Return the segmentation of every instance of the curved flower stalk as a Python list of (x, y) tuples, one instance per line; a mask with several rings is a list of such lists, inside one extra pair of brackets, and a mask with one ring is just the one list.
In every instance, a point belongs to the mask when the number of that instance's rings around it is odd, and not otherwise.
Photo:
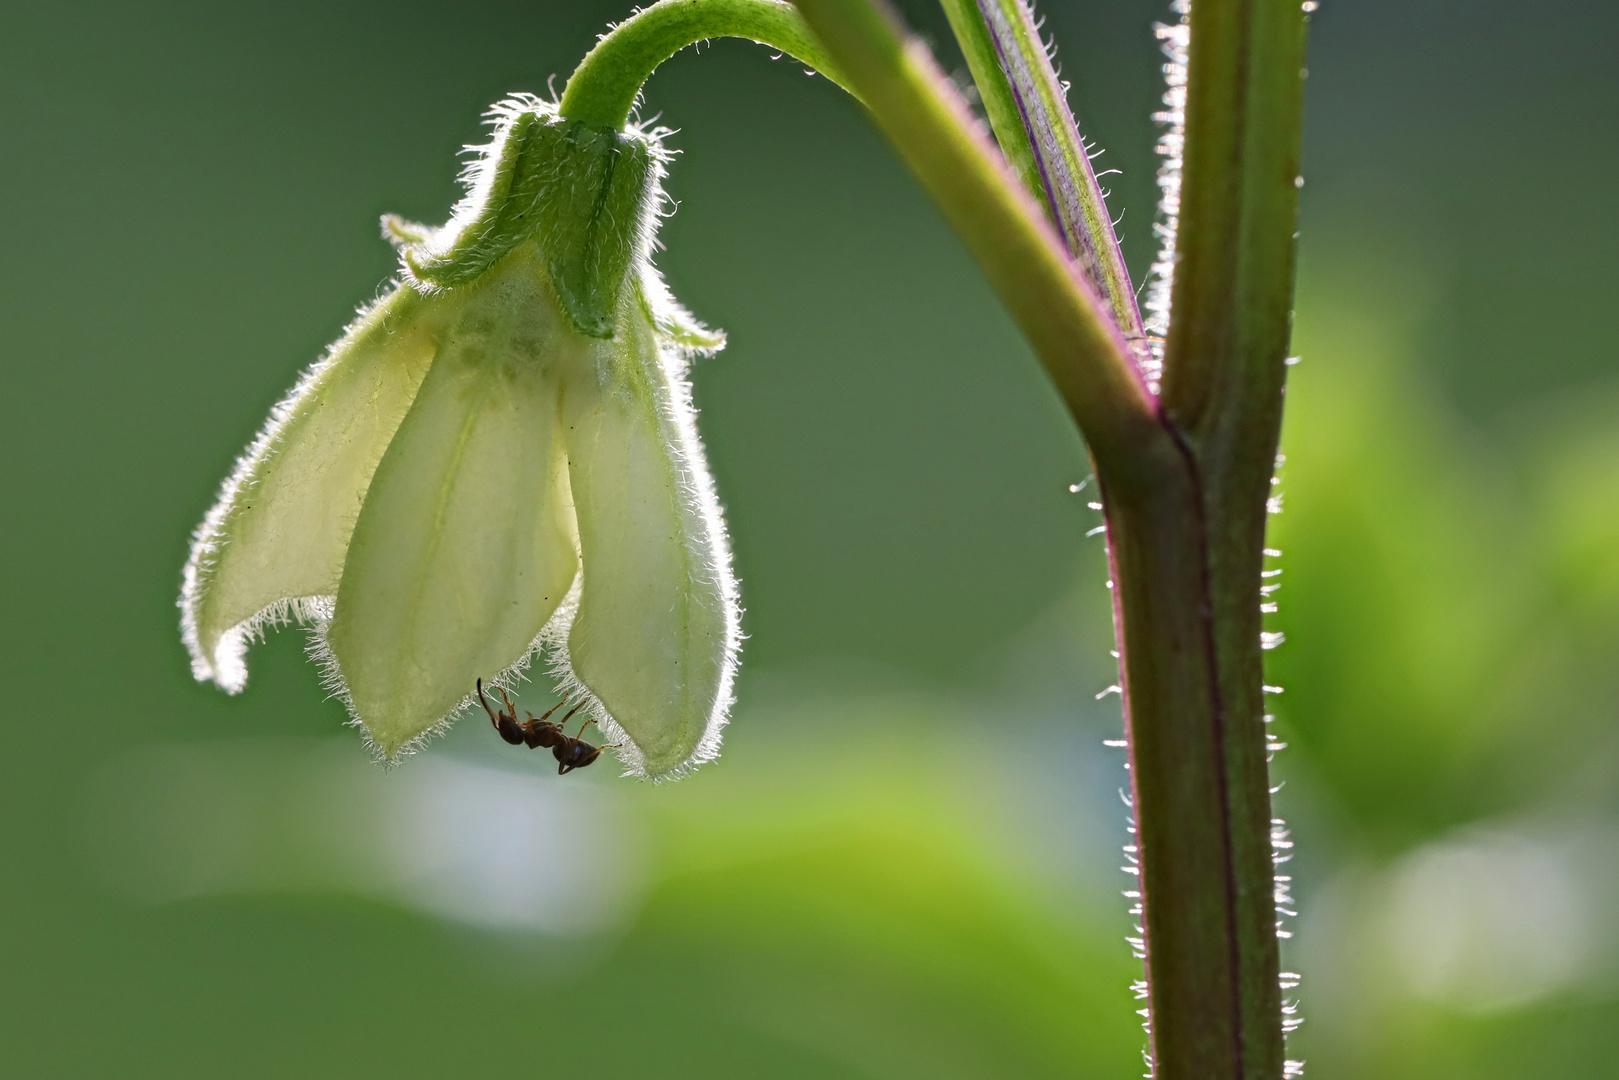
[(739, 606), (722, 519), (695, 429), (686, 376), (688, 360), (724, 344), (677, 307), (648, 259), (663, 194), (661, 132), (631, 127), (621, 134), (566, 120), (548, 103), (523, 95), (492, 109), (495, 136), (467, 171), (468, 194), (442, 229), (385, 219), (384, 231), (401, 250), (401, 278), (302, 379), (240, 461), (195, 537), (181, 595), (182, 626), (196, 676), (236, 693), (246, 683), (245, 647), (267, 627), (290, 620), (309, 623), (330, 684), (383, 756), (392, 760), (472, 706), (475, 680), (508, 685), (541, 649), (565, 697), (583, 701), (635, 776), (675, 776), (716, 755), (730, 702), (739, 640)]

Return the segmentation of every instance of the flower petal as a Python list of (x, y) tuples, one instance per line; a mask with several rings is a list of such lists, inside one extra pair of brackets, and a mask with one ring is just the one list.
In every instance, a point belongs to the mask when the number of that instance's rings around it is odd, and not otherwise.
[(476, 678), (488, 680), (523, 660), (577, 576), (572, 514), (556, 424), (561, 370), (576, 365), (589, 343), (568, 324), (531, 251), (523, 251), (471, 287), (452, 293), (462, 309), (373, 480), (352, 539), (326, 640), (353, 713), (388, 757), (465, 705)]
[(583, 570), (579, 607), (568, 638), (568, 660), (574, 676), (597, 698), (608, 716), (597, 716), (610, 738), (632, 742), (623, 755), (632, 772), (653, 776), (677, 774), (716, 755), (730, 700), (739, 639), (739, 611), (722, 520), (696, 434), (681, 359), (674, 349), (662, 350), (645, 314), (621, 320), (619, 369), (601, 385), (570, 390), (565, 400), (570, 481), (577, 514)]
[(401, 287), (364, 314), (323, 360), (307, 372), (236, 467), (219, 500), (197, 532), (185, 573), (181, 600), (183, 633), (197, 679), (212, 680), (233, 693), (242, 689), (246, 679), (244, 656), (248, 640), (266, 623), (311, 614), (312, 601), (336, 593), (349, 536), (375, 468), (411, 402), (432, 358), (437, 303)]

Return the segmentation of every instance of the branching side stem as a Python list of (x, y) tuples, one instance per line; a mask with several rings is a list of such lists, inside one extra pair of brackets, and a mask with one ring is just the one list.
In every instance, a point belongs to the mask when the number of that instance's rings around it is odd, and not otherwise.
[(810, 25), (868, 107), (874, 119), (965, 242), (991, 284), (1023, 330), (1086, 437), (1094, 456), (1123, 474), (1151, 474), (1173, 456), (1173, 447), (1156, 419), (1156, 404), (1130, 357), (1130, 349), (1104, 301), (1079, 270), (1031, 194), (1016, 179), (1000, 154), (983, 136), (968, 107), (923, 43), (904, 34), (891, 14), (865, 0), (800, 0), (799, 6)]
[(1037, 200), (1046, 201), (1047, 195), (1039, 164), (1016, 97), (1007, 75), (1002, 69), (996, 44), (976, 0), (939, 0), (967, 62), (982, 105), (1001, 150), (1012, 170)]
[[(1100, 186), (1058, 76), (1026, 0), (940, 0), (973, 74), (1000, 145), (1027, 186), (1044, 202), (1067, 247), (1096, 290), (1108, 301), (1114, 319), (1131, 343), (1145, 353), (1145, 339), (1138, 305)], [(1033, 171), (1021, 164), (1026, 156)]]

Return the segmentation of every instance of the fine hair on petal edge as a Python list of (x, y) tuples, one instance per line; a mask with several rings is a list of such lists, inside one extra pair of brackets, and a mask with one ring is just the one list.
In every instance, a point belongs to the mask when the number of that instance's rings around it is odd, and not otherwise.
[[(445, 733), (468, 711), (481, 706), (475, 689), (456, 702), (443, 717), (418, 734), (407, 740), (390, 754), (378, 744), (358, 716), (340, 666), (328, 638), (331, 619), (331, 608), (329, 602), (310, 625), (306, 653), (317, 667), (328, 698), (341, 701), (349, 715), (348, 725), (360, 731), (367, 750), (378, 764), (391, 769)], [(557, 609), (540, 632), (511, 665), (482, 681), (486, 689), (520, 693), (520, 683), (529, 681), (525, 673), (544, 643), (550, 640), (559, 621), (566, 620), (560, 632), (565, 636), (577, 605), (565, 600)], [(576, 598), (579, 590), (579, 577), (577, 573), (568, 598)]]
[(683, 778), (701, 765), (718, 757), (734, 698), (734, 686), (741, 645), (739, 585), (731, 568), (730, 547), (723, 512), (705, 461), (695, 425), (696, 411), (691, 401), (691, 387), (685, 377), (687, 353), (677, 345), (660, 341), (658, 358), (667, 395), (657, 394), (660, 422), (673, 437), (672, 452), (680, 494), (679, 503), (686, 526), (680, 531), (693, 567), (716, 592), (724, 624), (716, 693), (695, 748), (680, 764), (655, 774), (649, 773), (643, 751), (574, 672), (567, 639), (579, 605), (587, 566), (582, 563), (579, 577), (537, 642), (550, 655), (546, 665), (564, 700), (579, 701), (610, 742), (624, 743), (618, 754), (627, 775), (659, 782)]
[(199, 604), (208, 579), (213, 575), (221, 549), (225, 520), (252, 479), (254, 471), (271, 453), (300, 400), (334, 365), (345, 348), (362, 333), (401, 286), (397, 279), (389, 281), (372, 301), (358, 309), (355, 318), (318, 360), (301, 373), (293, 387), (272, 407), (268, 419), (235, 463), (203, 520), (194, 531), (177, 604), (181, 611), (181, 637), (191, 659), (193, 675), (199, 681), (212, 681), (232, 695), (244, 690), (247, 677), (245, 654), (250, 642), (262, 639), (266, 629), (295, 623), (308, 624), (321, 621), (317, 610), (323, 602), (329, 610), (331, 597), (312, 596), (279, 600), (227, 630), (210, 654), (204, 652), (197, 619)]
[(728, 725), (741, 646), (739, 586), (731, 565), (729, 534), (721, 507), (696, 429), (696, 410), (691, 398), (691, 386), (685, 377), (686, 355), (678, 348), (664, 347), (659, 350), (670, 392), (665, 415), (677, 437), (675, 458), (680, 484), (687, 497), (681, 501), (683, 513), (695, 516), (697, 529), (687, 534), (711, 538), (713, 548), (694, 552), (697, 564), (707, 573), (719, 596), (724, 628), (720, 676), (712, 712), (701, 739), (686, 763), (666, 775), (683, 776), (696, 766), (718, 756), (724, 726)]

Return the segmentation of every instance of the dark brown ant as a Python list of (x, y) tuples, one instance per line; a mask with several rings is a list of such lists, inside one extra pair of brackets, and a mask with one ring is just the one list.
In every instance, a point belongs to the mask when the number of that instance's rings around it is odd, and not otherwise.
[(503, 688), (496, 688), (506, 707), (497, 714), (493, 711), (483, 693), (480, 678), (477, 682), (477, 693), (496, 730), (506, 742), (512, 745), (527, 745), (531, 748), (540, 747), (554, 747), (563, 736), (561, 724), (548, 721), (555, 708), (537, 720), (530, 712), (528, 722), (517, 721), (515, 707)]
[[(597, 747), (579, 737), (566, 735), (563, 726), (585, 703), (576, 704), (560, 721), (551, 722), (548, 718), (566, 703), (560, 702), (538, 719), (529, 712), (527, 722), (517, 720), (515, 707), (503, 688), (496, 687), (506, 707), (497, 714), (484, 696), (480, 677), (477, 681), (477, 695), (500, 736), (511, 745), (526, 745), (530, 748), (544, 747), (551, 749), (558, 764), (559, 775), (590, 765), (607, 749), (616, 748), (619, 744)], [(591, 722), (588, 716), (581, 726), (579, 736)]]

